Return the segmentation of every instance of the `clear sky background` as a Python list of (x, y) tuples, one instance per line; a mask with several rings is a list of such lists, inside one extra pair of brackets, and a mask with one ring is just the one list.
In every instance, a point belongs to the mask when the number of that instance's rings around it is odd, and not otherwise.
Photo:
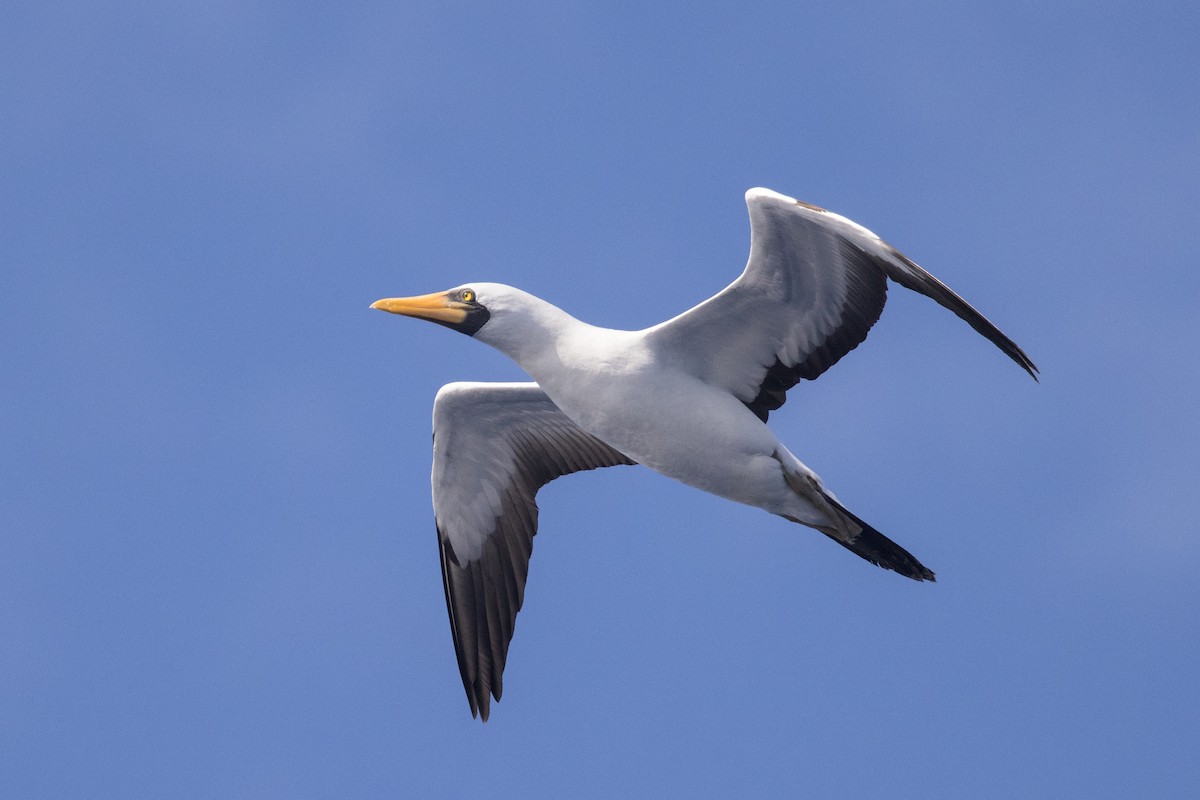
[[(1194, 797), (1200, 778), (1199, 400), (1200, 14), (1195, 3), (327, 3), (6, 3), (0, 21), (0, 797), (146, 797)], [(719, 290), (742, 270), (749, 242), (743, 191), (759, 184), (834, 209), (877, 231), (966, 297), (1028, 351), (1043, 371), (1040, 386), (946, 310), (899, 288), (866, 343), (771, 417), (773, 428), (855, 511), (937, 571), (938, 584), (917, 584), (868, 565), (809, 530), (629, 467), (571, 476), (542, 490), (542, 526), (505, 679), (506, 694), (486, 726), (469, 717), (446, 620), (429, 497), (430, 411), (436, 389), (452, 379), (521, 379), (520, 370), (490, 348), (439, 327), (367, 310), (373, 300), (492, 279), (529, 289), (592, 323), (633, 328), (655, 324)]]

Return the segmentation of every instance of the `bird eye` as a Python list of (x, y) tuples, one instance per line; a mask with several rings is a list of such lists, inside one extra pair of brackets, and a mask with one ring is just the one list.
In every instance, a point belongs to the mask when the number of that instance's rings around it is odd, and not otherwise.
[(472, 303), (475, 299), (475, 294), (472, 290), (468, 289), (462, 291), (460, 296), (462, 301), (468, 303)]

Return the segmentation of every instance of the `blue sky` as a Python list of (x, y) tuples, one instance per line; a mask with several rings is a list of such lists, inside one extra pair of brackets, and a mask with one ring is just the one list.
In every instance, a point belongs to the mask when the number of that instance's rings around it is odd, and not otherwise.
[[(568, 2), (518, 5), (251, 3), (11, 4), (0, 13), (0, 475), (0, 795), (7, 797), (431, 797), (492, 796), (1192, 797), (1200, 777), (1200, 589), (1197, 277), (1200, 115), (1194, 3), (637, 4)], [(468, 715), (444, 611), (429, 497), (429, 414), (436, 389), (450, 380), (522, 377), (499, 353), (438, 327), (368, 311), (370, 301), (488, 279), (519, 285), (596, 324), (643, 328), (710, 296), (741, 271), (749, 242), (742, 192), (759, 184), (830, 208), (868, 225), (956, 289), (1024, 347), (1043, 370), (1040, 386), (944, 309), (898, 288), (868, 341), (819, 381), (796, 388), (771, 426), (858, 513), (938, 572), (937, 585), (918, 585), (867, 565), (808, 530), (631, 468), (573, 476), (546, 487), (528, 591), (506, 671), (506, 695), (485, 727)]]

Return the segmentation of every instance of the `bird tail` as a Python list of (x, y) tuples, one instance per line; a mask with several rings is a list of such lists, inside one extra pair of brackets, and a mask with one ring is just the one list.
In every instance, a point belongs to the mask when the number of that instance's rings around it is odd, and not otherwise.
[[(782, 468), (784, 479), (793, 492), (806, 501), (806, 505), (819, 511), (833, 526), (827, 526), (811, 519), (802, 520), (787, 514), (780, 514), (788, 519), (817, 529), (842, 546), (871, 563), (918, 581), (936, 581), (935, 574), (923, 565), (910, 553), (847, 510), (822, 487), (819, 478), (781, 447), (774, 455)], [(850, 522), (860, 530), (852, 535)]]
[(860, 519), (827, 494), (824, 499), (834, 508), (862, 529), (853, 539), (847, 541), (827, 531), (821, 531), (834, 541), (864, 559), (880, 567), (894, 571), (906, 577), (919, 581), (936, 581), (935, 574), (918, 561), (913, 555)]

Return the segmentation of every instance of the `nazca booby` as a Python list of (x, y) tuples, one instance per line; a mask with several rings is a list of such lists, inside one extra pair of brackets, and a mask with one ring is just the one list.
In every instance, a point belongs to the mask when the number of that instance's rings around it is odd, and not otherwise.
[(517, 361), (535, 383), (450, 383), (435, 398), (432, 491), (446, 599), (459, 669), (472, 713), (488, 720), (491, 698), (501, 699), (504, 664), (523, 596), (537, 520), (536, 491), (554, 478), (578, 471), (636, 463), (713, 494), (763, 509), (817, 530), (868, 561), (921, 582), (935, 575), (909, 553), (848, 511), (810, 470), (765, 425), (769, 412), (783, 405), (786, 391), (802, 379), (813, 380), (862, 342), (884, 307), (888, 279), (931, 298), (967, 322), (1036, 379), (1037, 367), (1015, 343), (949, 288), (869, 230), (838, 214), (758, 187), (746, 193), (751, 226), (751, 252), (743, 274), (719, 294), (672, 319), (639, 332), (592, 327), (529, 293), (501, 284), (476, 282), (431, 295), (378, 300), (371, 308), (433, 321), (482, 340)]

